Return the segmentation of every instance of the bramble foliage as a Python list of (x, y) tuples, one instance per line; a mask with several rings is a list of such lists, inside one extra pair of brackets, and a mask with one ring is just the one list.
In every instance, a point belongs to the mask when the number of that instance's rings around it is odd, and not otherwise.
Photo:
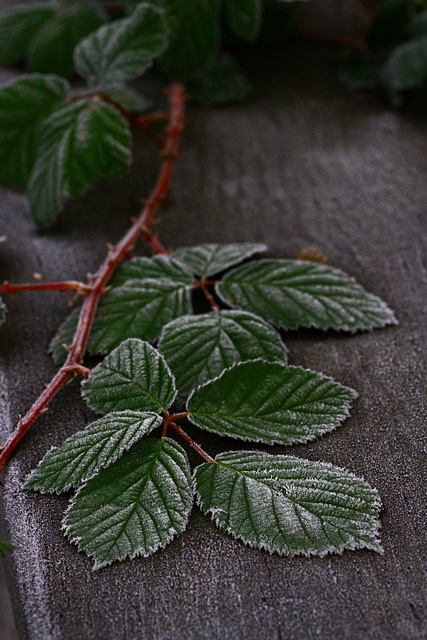
[[(175, 422), (184, 418), (203, 430), (243, 441), (282, 446), (308, 442), (337, 428), (349, 414), (356, 392), (321, 374), (287, 364), (287, 350), (278, 331), (307, 327), (353, 332), (369, 330), (397, 322), (387, 305), (337, 268), (295, 260), (248, 260), (267, 249), (263, 244), (245, 243), (228, 245), (210, 244), (181, 248), (169, 255), (130, 259), (117, 270), (98, 307), (87, 348), (88, 354), (106, 356), (83, 383), (83, 396), (92, 409), (104, 415), (50, 451), (28, 477), (25, 487), (50, 494), (76, 489), (64, 518), (65, 534), (101, 566), (115, 561), (156, 552), (185, 530), (194, 499), (218, 526), (253, 547), (288, 555), (316, 555), (358, 548), (381, 550), (378, 536), (380, 500), (376, 490), (344, 469), (289, 456), (242, 450), (222, 453), (213, 459), (192, 441)], [(15, 188), (26, 188), (35, 220), (42, 229), (52, 225), (69, 198), (80, 196), (98, 179), (123, 174), (132, 160), (131, 124), (150, 104), (130, 83), (154, 65), (174, 80), (185, 80), (193, 96), (205, 106), (240, 100), (251, 94), (252, 85), (229, 54), (221, 50), (221, 42), (274, 40), (283, 28), (288, 33), (291, 15), (284, 0), (152, 0), (148, 3), (125, 0), (114, 20), (96, 0), (53, 0), (14, 7), (0, 18), (0, 64), (24, 61), (35, 74), (20, 77), (0, 89), (0, 183)], [(352, 84), (361, 70), (395, 99), (401, 90), (426, 85), (426, 14), (414, 16), (412, 0), (387, 0), (371, 29), (369, 41), (372, 53), (353, 61)], [(56, 364), (63, 364), (77, 328), (80, 310), (76, 307), (62, 325), (49, 347)], [(192, 473), (186, 451), (166, 434), (173, 430), (182, 434), (206, 461)], [(208, 313), (194, 314), (192, 294), (197, 289), (204, 291), (213, 309)], [(78, 93), (66, 79), (75, 73), (81, 78)], [(0, 300), (0, 323), (6, 311)], [(8, 546), (0, 541), (0, 555)]]
[(357, 89), (370, 89), (378, 87), (384, 91), (393, 107), (402, 104), (404, 93), (410, 90), (417, 90), (427, 105), (427, 4), (422, 0), (384, 0), (370, 28), (367, 38), (368, 50), (361, 52), (351, 52), (348, 56), (342, 78), (349, 87)]
[[(75, 2), (53, 0), (49, 3), (16, 6), (5, 13), (0, 20), (0, 64), (13, 64), (25, 58), (30, 69), (39, 73), (13, 81), (0, 89), (0, 183), (13, 188), (26, 188), (35, 220), (42, 229), (52, 225), (68, 199), (80, 196), (98, 179), (125, 173), (132, 160), (132, 141), (129, 127), (133, 113), (142, 113), (151, 103), (126, 83), (140, 76), (157, 61), (161, 69), (173, 79), (190, 80), (189, 89), (202, 104), (219, 104), (243, 99), (252, 93), (253, 87), (230, 55), (220, 52), (222, 13), (231, 30), (241, 38), (251, 40), (258, 34), (261, 24), (262, 2), (258, 0), (239, 2), (228, 0), (221, 7), (216, 0), (154, 0), (149, 4), (129, 1), (122, 6), (121, 17), (112, 22), (102, 5), (94, 0)], [(58, 76), (69, 77), (76, 72), (86, 83), (76, 94), (70, 85)]]
[[(288, 456), (249, 451), (227, 452), (197, 467), (192, 480), (185, 451), (164, 435), (151, 433), (163, 423), (163, 429), (173, 429), (172, 420), (186, 418), (201, 429), (245, 441), (285, 445), (308, 442), (337, 428), (347, 416), (356, 392), (321, 374), (287, 364), (287, 352), (279, 333), (269, 322), (285, 328), (314, 325), (350, 331), (363, 330), (395, 323), (394, 315), (380, 299), (368, 293), (349, 276), (331, 267), (299, 261), (264, 260), (239, 263), (266, 249), (265, 245), (246, 243), (226, 245), (210, 244), (178, 249), (169, 256), (131, 259), (119, 268), (96, 316), (88, 351), (108, 354), (83, 383), (83, 395), (91, 408), (105, 415), (48, 453), (27, 479), (26, 487), (46, 493), (57, 493), (77, 487), (64, 520), (65, 533), (100, 566), (128, 557), (151, 554), (184, 530), (195, 494), (201, 507), (221, 527), (252, 546), (284, 554), (320, 554), (364, 547), (379, 550), (378, 531), (379, 496), (374, 489), (345, 470)], [(193, 315), (190, 294), (200, 286), (215, 286), (225, 304), (242, 308)], [(64, 361), (66, 343), (74, 334), (79, 312), (74, 310), (50, 346), (56, 362)], [(153, 342), (160, 337), (157, 349), (145, 341), (148, 334)], [(185, 413), (174, 417), (173, 410), (181, 410), (185, 401)], [(238, 283), (238, 292), (225, 288)], [(299, 313), (295, 321), (296, 300)]]

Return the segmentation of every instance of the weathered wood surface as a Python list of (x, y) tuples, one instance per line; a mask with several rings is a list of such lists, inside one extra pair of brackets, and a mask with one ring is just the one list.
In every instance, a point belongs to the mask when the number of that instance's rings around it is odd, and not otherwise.
[[(80, 399), (76, 381), (66, 388), (24, 441), (5, 475), (6, 490), (3, 496), (4, 533), (16, 547), (7, 564), (21, 639), (37, 640), (180, 640), (281, 640), (423, 640), (427, 634), (425, 511), (426, 458), (425, 415), (426, 269), (425, 234), (427, 155), (427, 120), (420, 115), (394, 114), (374, 97), (348, 93), (337, 81), (341, 50), (323, 46), (294, 44), (241, 58), (260, 91), (248, 104), (209, 111), (191, 109), (184, 141), (185, 153), (177, 168), (173, 193), (162, 215), (161, 237), (166, 246), (207, 241), (265, 241), (274, 256), (293, 257), (301, 246), (314, 244), (329, 256), (330, 263), (346, 270), (395, 309), (401, 326), (348, 337), (334, 333), (307, 331), (285, 335), (292, 363), (323, 371), (360, 392), (350, 419), (338, 430), (313, 444), (281, 450), (346, 467), (378, 487), (384, 503), (381, 519), (384, 556), (362, 551), (319, 559), (281, 558), (252, 550), (217, 530), (209, 520), (195, 509), (188, 531), (161, 553), (93, 572), (91, 562), (64, 539), (59, 526), (68, 497), (41, 496), (21, 490), (23, 478), (49, 448), (88, 423), (93, 416)], [(8, 234), (0, 255), (0, 278), (23, 281), (40, 271), (45, 279), (82, 278), (103, 260), (106, 241), (116, 241), (138, 209), (138, 198), (147, 194), (156, 174), (150, 143), (138, 147), (133, 171), (121, 179), (104, 183), (67, 208), (58, 225), (49, 233), (38, 233), (29, 216), (25, 196), (0, 190), (1, 233)], [(60, 320), (67, 314), (66, 300), (59, 294), (24, 294), (9, 302), (8, 322), (1, 330), (1, 430), (4, 438), (55, 370), (45, 349)], [(236, 442), (200, 435), (211, 453), (236, 447)]]

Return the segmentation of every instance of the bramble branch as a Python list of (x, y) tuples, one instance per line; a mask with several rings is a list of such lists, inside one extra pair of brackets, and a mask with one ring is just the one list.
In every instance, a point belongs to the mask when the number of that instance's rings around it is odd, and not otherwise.
[(92, 287), (84, 283), (76, 281), (67, 281), (47, 283), (35, 283), (11, 284), (7, 281), (4, 281), (2, 285), (0, 285), (0, 292), (12, 295), (19, 292), (30, 291), (60, 291), (58, 292), (75, 291), (78, 293), (85, 294), (91, 291)]
[[(173, 83), (167, 91), (170, 104), (170, 119), (159, 177), (141, 213), (117, 245), (110, 247), (107, 257), (95, 275), (90, 278), (89, 289), (82, 306), (77, 328), (66, 361), (24, 417), (20, 419), (17, 427), (6, 443), (0, 454), (0, 473), (20, 442), (32, 425), (46, 410), (50, 402), (73, 375), (85, 375), (86, 369), (81, 365), (98, 305), (107, 283), (123, 260), (127, 257), (139, 239), (152, 230), (157, 210), (165, 198), (169, 189), (175, 162), (178, 156), (180, 141), (184, 125), (185, 106), (186, 98), (183, 84)], [(154, 248), (156, 243), (149, 239)]]

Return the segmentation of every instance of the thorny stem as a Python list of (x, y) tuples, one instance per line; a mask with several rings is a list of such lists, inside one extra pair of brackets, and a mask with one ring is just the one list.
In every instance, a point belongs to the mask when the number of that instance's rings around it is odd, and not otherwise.
[(84, 368), (80, 369), (96, 311), (107, 282), (124, 259), (131, 251), (140, 237), (152, 229), (158, 208), (165, 198), (169, 189), (175, 162), (178, 156), (180, 139), (183, 130), (186, 98), (183, 84), (173, 83), (168, 90), (171, 112), (170, 123), (167, 132), (166, 146), (159, 176), (155, 185), (141, 213), (117, 245), (110, 248), (107, 257), (95, 275), (90, 277), (89, 291), (84, 300), (77, 328), (66, 361), (24, 417), (20, 419), (17, 427), (6, 443), (0, 454), (0, 473), (21, 440), (36, 420), (46, 411), (49, 404), (58, 392), (74, 375), (83, 373)]
[(45, 283), (14, 284), (11, 284), (6, 280), (0, 287), (0, 292), (6, 293), (12, 295), (18, 292), (27, 291), (47, 291), (51, 290), (63, 292), (73, 290), (78, 292), (76, 293), (86, 294), (91, 291), (92, 287), (81, 282), (75, 281), (68, 281)]

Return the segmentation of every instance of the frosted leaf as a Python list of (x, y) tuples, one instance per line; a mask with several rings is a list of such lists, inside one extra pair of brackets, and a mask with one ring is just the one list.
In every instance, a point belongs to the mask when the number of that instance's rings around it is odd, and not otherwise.
[(262, 0), (226, 0), (224, 4), (224, 12), (227, 25), (231, 32), (238, 38), (249, 41), (255, 40), (258, 35), (261, 26), (262, 10)]
[(105, 25), (79, 43), (74, 52), (74, 59), (77, 72), (88, 80), (89, 85), (93, 87), (104, 84), (112, 84), (129, 80), (142, 74), (166, 48), (169, 29), (163, 11), (142, 2), (129, 17), (114, 21), (112, 24)]
[(140, 555), (147, 556), (164, 547), (178, 534), (185, 530), (193, 501), (193, 487), (188, 459), (183, 449), (170, 439), (143, 439), (116, 462), (83, 485), (71, 502), (64, 519), (64, 527), (67, 535), (72, 542), (76, 542), (79, 548), (95, 559), (95, 569), (115, 561)]
[(294, 329), (300, 326), (351, 331), (366, 330), (397, 323), (394, 314), (380, 298), (365, 291), (354, 279), (338, 269), (326, 265), (294, 260), (262, 260), (241, 266), (227, 274), (221, 282), (217, 284), (217, 293), (225, 303), (253, 312), (280, 327)]
[(219, 454), (215, 462), (202, 464), (195, 471), (196, 489), (199, 503), (204, 513), (211, 513), (214, 521), (220, 528), (253, 547), (285, 555), (324, 555), (330, 552), (340, 553), (345, 549), (365, 548), (381, 552), (378, 515), (381, 504), (377, 491), (362, 480), (344, 470), (325, 463), (313, 462), (293, 457), (246, 451)]
[(82, 392), (90, 407), (101, 413), (105, 413), (129, 409), (143, 411), (166, 411), (174, 401), (176, 394), (175, 381), (166, 362), (161, 354), (148, 343), (137, 339), (128, 339), (118, 347), (98, 365), (91, 372), (89, 376), (82, 384)]
[(118, 286), (124, 284), (130, 280), (154, 279), (163, 278), (185, 285), (191, 285), (194, 279), (189, 270), (180, 262), (169, 256), (163, 255), (158, 255), (151, 258), (145, 257), (136, 257), (123, 263), (111, 280), (109, 284), (113, 286)]
[(90, 343), (90, 353), (107, 353), (117, 346), (124, 340), (128, 338), (141, 338), (148, 341), (153, 341), (159, 336), (164, 325), (182, 315), (191, 313), (191, 285), (163, 278), (158, 279), (130, 280), (124, 284), (109, 291), (102, 297), (91, 334)]
[(59, 493), (79, 485), (95, 475), (99, 470), (108, 466), (114, 462), (137, 441), (161, 424), (162, 418), (155, 413), (130, 411), (123, 411), (111, 413), (94, 422), (83, 430), (76, 433), (66, 440), (62, 446), (53, 448), (47, 453), (37, 467), (30, 475), (26, 482), (25, 487), (29, 489), (39, 490), (43, 493)]
[(164, 329), (159, 344), (159, 350), (165, 357), (177, 381), (177, 385), (180, 393), (188, 392), (207, 381), (220, 375), (223, 370), (238, 362), (260, 358), (272, 361), (286, 361), (286, 349), (278, 333), (262, 319), (250, 313), (239, 311), (223, 311), (193, 316), (184, 316), (170, 323)]
[(118, 110), (96, 98), (75, 100), (56, 110), (46, 118), (40, 131), (40, 143), (35, 164), (28, 184), (28, 195), (36, 222), (43, 227), (51, 225), (68, 198), (82, 195), (92, 183), (102, 177), (111, 177), (125, 172), (131, 159), (131, 141), (128, 123), (124, 117)]
[(279, 363), (270, 363), (259, 360), (251, 362), (240, 363), (225, 371), (216, 379), (209, 382), (195, 390), (188, 399), (189, 420), (198, 426), (209, 431), (250, 441), (285, 444), (304, 443), (333, 430), (349, 415), (349, 407), (357, 394), (352, 390), (323, 375), (297, 367), (288, 367)]
[(203, 244), (179, 249), (173, 252), (172, 256), (187, 265), (194, 273), (203, 278), (206, 278), (237, 264), (257, 253), (266, 251), (268, 247), (266, 245), (258, 243), (236, 243), (234, 244)]

